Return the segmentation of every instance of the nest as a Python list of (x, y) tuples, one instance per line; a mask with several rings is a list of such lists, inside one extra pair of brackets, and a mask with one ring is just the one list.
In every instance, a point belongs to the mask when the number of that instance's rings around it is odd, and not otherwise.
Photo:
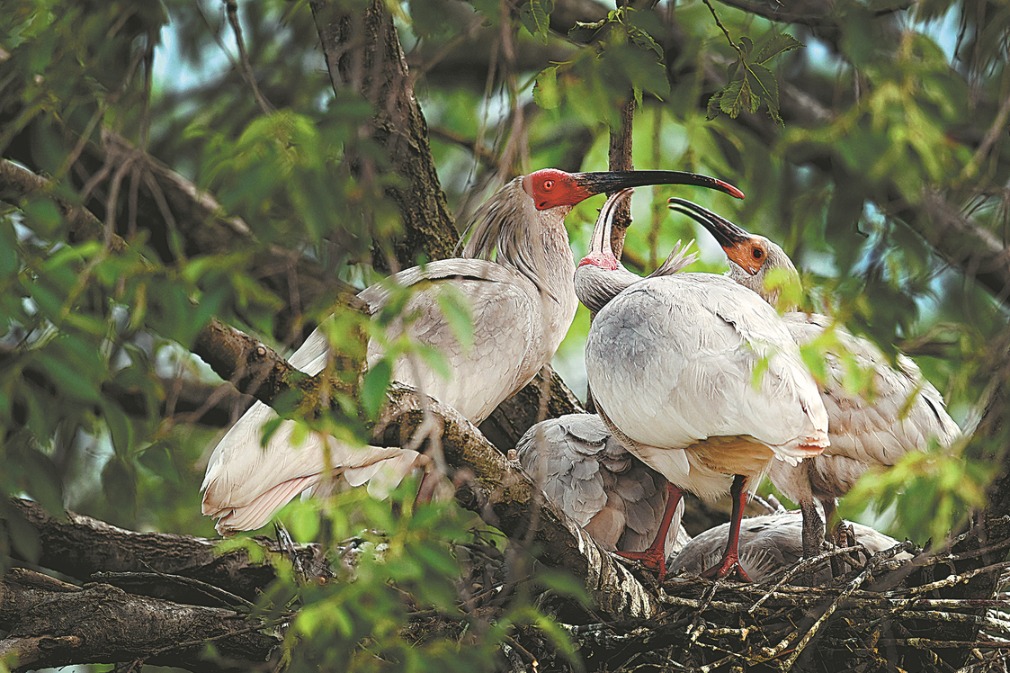
[[(463, 640), (476, 619), (490, 625), (517, 599), (526, 600), (536, 593), (541, 610), (549, 610), (568, 633), (583, 667), (571, 661), (539, 627), (519, 626), (510, 632), (501, 648), (502, 671), (810, 671), (814, 672), (945, 671), (968, 673), (1007, 672), (1010, 635), (1010, 562), (980, 563), (981, 558), (1004, 555), (1010, 541), (960, 553), (925, 553), (906, 542), (870, 557), (862, 547), (839, 548), (780, 570), (763, 582), (751, 584), (725, 580), (713, 582), (693, 575), (672, 576), (660, 587), (646, 570), (638, 573), (643, 583), (653, 585), (663, 609), (651, 620), (609, 622), (537, 585), (538, 572), (526, 564), (530, 558), (509, 544), (503, 551), (489, 535), (477, 535), (471, 543), (457, 545), (457, 554), (469, 569), (461, 583), (461, 606), (468, 617), (458, 619), (420, 611), (404, 635), (418, 643), (436, 635)], [(838, 569), (849, 569), (831, 581), (814, 586), (803, 585), (832, 564)]]
[[(952, 570), (995, 549), (940, 555), (918, 553), (909, 561), (906, 553), (917, 551), (908, 542), (878, 554), (824, 586), (798, 586), (794, 583), (832, 561), (859, 553), (859, 547), (834, 550), (784, 569), (762, 584), (708, 581), (691, 575), (668, 579), (660, 593), (663, 610), (656, 618), (646, 622), (615, 624), (596, 623), (569, 627), (590, 670), (747, 671), (1006, 671), (1010, 640), (1010, 576), (1005, 572), (1010, 564), (1001, 561), (958, 573)], [(966, 593), (967, 585), (997, 581), (1000, 588), (994, 599), (952, 598)]]

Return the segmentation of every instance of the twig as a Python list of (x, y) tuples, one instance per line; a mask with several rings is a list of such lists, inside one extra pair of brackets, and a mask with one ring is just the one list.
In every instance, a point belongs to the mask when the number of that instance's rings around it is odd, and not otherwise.
[(263, 95), (257, 84), (245, 46), (238, 14), (238, 5), (237, 0), (224, 0), (226, 14), (234, 35), (239, 55), (239, 69), (243, 77), (251, 88), (256, 102), (265, 116), (271, 114), (276, 110)]

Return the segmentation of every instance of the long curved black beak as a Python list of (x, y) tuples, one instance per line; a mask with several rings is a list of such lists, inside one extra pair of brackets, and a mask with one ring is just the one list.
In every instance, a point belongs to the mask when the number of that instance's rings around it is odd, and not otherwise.
[(674, 197), (668, 200), (668, 207), (673, 210), (689, 216), (708, 230), (724, 249), (732, 247), (752, 238), (751, 234), (742, 228), (730, 221), (699, 205), (684, 199)]
[(643, 170), (637, 171), (590, 172), (571, 174), (575, 183), (591, 194), (617, 191), (624, 188), (650, 185), (669, 184), (683, 184), (703, 187), (724, 192), (736, 198), (744, 199), (744, 193), (734, 186), (721, 180), (704, 175), (679, 171)]
[(611, 236), (613, 221), (619, 205), (633, 194), (633, 189), (629, 187), (623, 189), (609, 197), (601, 209), (594, 228), (591, 245), (591, 251), (613, 254), (611, 243)]

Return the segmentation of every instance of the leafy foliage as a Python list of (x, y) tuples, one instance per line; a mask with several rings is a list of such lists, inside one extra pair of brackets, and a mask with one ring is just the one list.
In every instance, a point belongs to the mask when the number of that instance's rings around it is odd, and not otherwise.
[[(327, 79), (309, 6), (280, 0), (241, 3), (240, 14), (251, 71), (272, 109), (260, 109), (250, 92), (223, 12), (216, 2), (84, 2), (11, 0), (0, 31), (0, 151), (49, 181), (51, 188), (24, 200), (0, 193), (0, 433), (0, 493), (31, 496), (53, 511), (65, 505), (124, 526), (211, 535), (210, 523), (199, 515), (199, 476), (224, 419), (241, 411), (241, 401), (219, 407), (219, 392), (183, 409), (185, 386), (221, 383), (188, 351), (198, 330), (216, 315), (284, 350), (299, 343), (309, 327), (322, 323), (337, 354), (353, 355), (362, 328), (388, 348), (364, 378), (361, 400), (337, 400), (375, 416), (390, 380), (392, 358), (408, 353), (445, 370), (441, 354), (387, 336), (409, 302), (409, 291), (394, 296), (375, 321), (335, 308), (326, 291), (302, 301), (300, 282), (373, 281), (372, 258), (400, 229), (400, 206), (386, 195), (399, 181), (367, 127), (374, 111), (360, 92)], [(635, 98), (635, 165), (711, 172), (746, 188), (748, 199), (737, 205), (716, 194), (692, 192), (690, 197), (781, 243), (804, 272), (805, 297), (787, 287), (783, 298), (824, 313), (893, 354), (899, 346), (911, 352), (966, 427), (991, 383), (990, 350), (1007, 326), (998, 298), (970, 281), (974, 269), (955, 248), (952, 268), (919, 235), (933, 227), (926, 198), (936, 195), (990, 240), (1001, 241), (1007, 224), (1006, 45), (1010, 9), (990, 3), (930, 1), (902, 11), (856, 1), (834, 2), (834, 11), (787, 27), (739, 10), (721, 9), (719, 25), (703, 2), (662, 3), (652, 10), (601, 6), (599, 17), (556, 35), (562, 0), (527, 0), (510, 14), (494, 1), (455, 2), (392, 2), (451, 207), (464, 214), (512, 168), (602, 169), (607, 162), (608, 132), (625, 100)], [(300, 586), (293, 570), (260, 607), (268, 615), (303, 606), (289, 637), (291, 666), (355, 669), (493, 668), (502, 645), (519, 629), (533, 628), (571, 654), (562, 632), (533, 602), (534, 590), (520, 582), (492, 619), (466, 610), (466, 582), (476, 562), (461, 550), (490, 535), (449, 505), (414, 508), (404, 489), (394, 509), (358, 494), (294, 505), (284, 515), (303, 540), (323, 536), (327, 544), (361, 533), (366, 542), (352, 582)], [(887, 473), (869, 475), (843, 505), (846, 514), (885, 513), (895, 534), (938, 543), (981, 494), (1005, 446), (974, 446), (963, 455), (913, 454)], [(624, 259), (631, 269), (646, 270), (664, 257), (676, 239), (697, 236), (705, 258), (693, 270), (722, 271), (721, 254), (683, 220), (670, 217), (664, 189), (639, 190)], [(113, 133), (146, 151), (216, 199), (214, 217), (177, 208), (130, 150), (91, 155)], [(0, 500), (0, 559), (38, 556), (38, 541), (15, 512)], [(555, 363), (577, 391), (588, 316), (581, 312)], [(322, 430), (361, 442), (360, 427), (335, 416), (303, 420), (301, 433)], [(66, 203), (83, 205), (108, 227), (96, 237), (81, 235), (66, 216)], [(465, 305), (447, 294), (441, 304), (462, 345), (474, 339)], [(581, 253), (598, 203), (585, 203), (569, 217), (573, 248)], [(404, 640), (404, 626), (424, 614), (446, 627), (421, 643)], [(823, 348), (833, 344), (831, 332), (803, 353), (814, 374), (823, 374)], [(312, 262), (320, 278), (305, 279), (279, 254), (284, 249)], [(869, 373), (849, 365), (847, 385), (865, 390)], [(537, 572), (542, 582), (565, 594), (565, 579)], [(224, 237), (219, 218), (249, 235)]]
[(785, 33), (767, 33), (760, 44), (756, 45), (749, 37), (743, 37), (733, 45), (738, 57), (728, 68), (728, 84), (708, 100), (708, 118), (713, 119), (720, 113), (735, 119), (744, 111), (755, 113), (764, 105), (772, 119), (782, 124), (779, 112), (780, 98), (777, 78), (769, 66), (770, 61), (781, 54), (804, 46), (798, 40)]

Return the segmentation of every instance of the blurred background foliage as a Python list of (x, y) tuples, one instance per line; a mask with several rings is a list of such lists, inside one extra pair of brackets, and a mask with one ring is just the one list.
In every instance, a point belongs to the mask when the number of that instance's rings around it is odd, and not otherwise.
[[(331, 294), (302, 306), (292, 292), (267, 283), (263, 252), (282, 247), (314, 261), (323, 283), (336, 278), (362, 285), (378, 277), (370, 267), (399, 226), (398, 210), (382, 190), (397, 179), (365, 129), (372, 110), (359, 91), (330, 85), (308, 2), (284, 0), (241, 2), (237, 13), (251, 69), (244, 71), (225, 7), (221, 2), (4, 0), (0, 41), (0, 153), (51, 180), (52, 192), (25, 199), (7, 198), (0, 214), (0, 432), (0, 492), (36, 498), (52, 510), (65, 506), (129, 528), (212, 535), (212, 523), (199, 515), (199, 482), (213, 441), (244, 406), (189, 350), (196, 332), (214, 315), (285, 350), (335, 307)], [(633, 146), (636, 167), (693, 170), (728, 179), (748, 193), (742, 203), (697, 190), (682, 194), (783, 245), (804, 275), (804, 307), (832, 314), (849, 329), (914, 356), (964, 429), (973, 427), (991, 377), (992, 354), (1005, 337), (1006, 288), (974, 282), (974, 260), (961, 250), (936, 251), (928, 242), (948, 211), (998, 248), (1006, 237), (1009, 5), (973, 0), (799, 2), (782, 5), (757, 0), (638, 2), (622, 9), (592, 0), (389, 0), (431, 136), (431, 149), (451, 209), (460, 226), (487, 195), (516, 173), (549, 166), (570, 170), (606, 169), (609, 131), (624, 101), (635, 99)], [(317, 537), (322, 525), (334, 541), (372, 529), (385, 530), (387, 566), (380, 571), (363, 561), (356, 585), (320, 587), (299, 597), (305, 607), (290, 637), (332, 646), (331, 629), (367, 641), (364, 652), (308, 648), (296, 657), (359, 669), (423, 670), (458, 633), (417, 652), (394, 642), (407, 615), (387, 579), (418, 601), (417, 610), (455, 611), (467, 568), (459, 545), (481, 525), (450, 505), (418, 510), (346, 494), (340, 508), (296, 503), (285, 518), (302, 540)], [(870, 475), (843, 504), (843, 512), (919, 542), (941, 538), (979, 499), (1005, 448), (972, 444), (965, 453), (912, 455), (888, 475)], [(224, 218), (239, 218), (249, 235), (217, 243), (196, 238), (163, 203), (146, 212), (137, 196), (151, 180), (129, 151), (111, 152), (86, 175), (79, 168), (91, 145), (105, 146), (110, 133), (124, 139), (213, 195)], [(710, 237), (665, 207), (671, 190), (642, 188), (635, 197), (624, 262), (635, 271), (651, 271), (678, 240), (696, 238), (703, 255), (693, 270), (722, 272), (726, 262)], [(533, 624), (560, 638), (520, 591), (507, 620), (471, 633), (473, 665), (482, 665), (512, 624)], [(582, 350), (589, 319), (582, 309), (554, 363), (571, 388), (585, 394)], [(106, 224), (105, 236), (90, 240), (74, 233), (56, 201), (87, 204)], [(0, 553), (10, 544), (29, 557), (37, 543), (12, 511), (0, 504)], [(592, 199), (568, 217), (574, 254), (583, 254), (599, 202)], [(113, 231), (130, 244), (126, 253), (112, 249)], [(336, 331), (356, 320), (337, 309)], [(297, 316), (280, 326), (278, 315), (293, 305)], [(345, 0), (357, 11), (365, 0)]]

